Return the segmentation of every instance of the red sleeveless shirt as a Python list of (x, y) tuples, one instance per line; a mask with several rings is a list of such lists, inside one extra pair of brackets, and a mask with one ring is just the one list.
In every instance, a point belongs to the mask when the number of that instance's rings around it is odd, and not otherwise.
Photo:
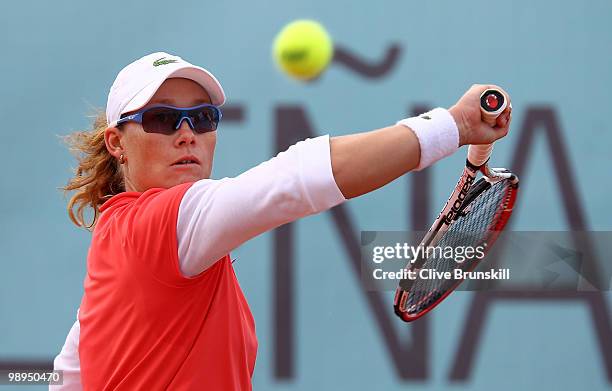
[(80, 331), (79, 350), (82, 383), (85, 390), (250, 390), (257, 349), (254, 320), (236, 277), (228, 254), (199, 275), (189, 278), (182, 275), (179, 268), (176, 227), (180, 202), (191, 182), (168, 189), (151, 189), (143, 193), (127, 192), (115, 196), (103, 204), (100, 217), (94, 230), (87, 260), (87, 275), (84, 282), (84, 293), (79, 312)]

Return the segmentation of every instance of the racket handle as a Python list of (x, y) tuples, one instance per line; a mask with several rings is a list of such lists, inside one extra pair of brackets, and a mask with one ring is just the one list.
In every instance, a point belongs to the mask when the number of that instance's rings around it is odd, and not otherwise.
[(476, 167), (480, 167), (484, 165), (488, 160), (490, 156), (493, 149), (493, 144), (486, 144), (484, 145), (470, 145), (468, 149), (468, 154), (467, 159), (472, 165)]
[[(482, 93), (480, 98), (481, 114), (483, 121), (494, 127), (495, 125), (497, 117), (507, 108), (507, 100), (501, 91), (494, 89), (487, 89)], [(493, 149), (493, 144), (486, 144), (482, 145), (469, 145), (467, 160), (474, 166), (479, 167), (485, 164), (488, 160)]]

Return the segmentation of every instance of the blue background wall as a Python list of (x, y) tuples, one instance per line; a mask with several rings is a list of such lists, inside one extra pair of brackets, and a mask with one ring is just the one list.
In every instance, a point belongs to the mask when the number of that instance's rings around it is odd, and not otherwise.
[[(513, 132), (496, 147), (495, 164), (508, 167), (523, 145), (517, 144), (529, 110), (551, 107), (575, 176), (573, 184), (588, 230), (612, 230), (612, 221), (607, 202), (612, 188), (609, 114), (612, 59), (611, 2), (600, 0), (584, 2), (532, 1), (398, 2), (312, 1), (206, 2), (112, 1), (14, 2), (0, 5), (0, 116), (2, 120), (0, 192), (0, 361), (51, 360), (61, 348), (80, 301), (90, 234), (72, 226), (65, 212), (66, 201), (57, 189), (68, 180), (74, 161), (57, 136), (88, 127), (93, 108), (104, 108), (108, 89), (120, 68), (144, 54), (163, 49), (214, 71), (226, 90), (229, 106), (243, 107), (244, 121), (225, 123), (220, 130), (213, 177), (233, 176), (274, 155), (275, 109), (286, 104), (301, 106), (317, 134), (341, 135), (386, 126), (405, 116), (410, 107), (420, 104), (449, 107), (473, 83), (495, 83), (505, 87), (514, 98)], [(424, 390), (609, 389), (612, 385), (601, 350), (602, 334), (596, 334), (590, 309), (583, 301), (502, 301), (490, 307), (469, 377), (461, 383), (448, 379), (459, 343), (465, 336), (464, 321), (474, 294), (459, 291), (427, 318), (427, 328), (426, 374), (419, 379), (402, 379), (352, 272), (341, 239), (327, 212), (296, 224), (296, 267), (294, 373), (289, 379), (279, 379), (274, 372), (273, 233), (256, 238), (235, 251), (237, 274), (255, 316), (260, 344), (254, 380), (255, 390)], [(272, 38), (283, 25), (295, 18), (316, 18), (328, 28), (336, 44), (367, 61), (378, 62), (392, 43), (401, 47), (399, 59), (386, 75), (373, 79), (365, 78), (340, 64), (333, 64), (317, 82), (305, 85), (289, 80), (275, 69), (270, 57)], [(565, 230), (568, 224), (544, 131), (536, 134), (522, 182), (521, 198), (512, 229), (531, 230)], [(400, 230), (410, 228), (412, 182), (403, 178), (381, 190), (345, 204), (357, 230)], [(430, 168), (432, 216), (446, 196), (464, 158), (464, 150)], [(391, 316), (392, 292), (384, 294), (390, 321), (403, 343), (411, 343), (412, 328)], [(610, 312), (610, 294), (605, 292), (603, 309)]]

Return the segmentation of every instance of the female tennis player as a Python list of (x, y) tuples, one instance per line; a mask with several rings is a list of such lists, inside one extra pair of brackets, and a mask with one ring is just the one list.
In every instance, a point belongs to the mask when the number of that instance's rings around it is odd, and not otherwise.
[[(64, 189), (75, 192), (67, 205), (70, 217), (77, 226), (93, 228), (82, 301), (75, 322), (59, 355), (54, 360), (54, 369), (64, 371), (64, 384), (50, 389), (77, 390), (250, 390), (257, 349), (254, 321), (233, 270), (229, 252), (251, 238), (286, 223), (332, 208), (348, 199), (368, 193), (412, 170), (419, 170), (452, 153), (463, 144), (488, 144), (506, 135), (512, 117), (508, 108), (492, 127), (481, 120), (479, 96), (489, 85), (475, 85), (449, 110), (438, 108), (417, 117), (402, 120), (394, 125), (371, 131), (337, 137), (322, 136), (300, 142), (273, 158), (233, 178), (210, 179), (218, 126), (222, 116), (219, 108), (227, 99), (219, 82), (210, 72), (169, 53), (157, 52), (141, 58), (121, 69), (109, 92), (105, 115), (96, 119), (92, 130), (73, 134), (69, 140), (79, 159), (76, 174)], [(86, 208), (93, 208), (93, 222), (85, 221)]]

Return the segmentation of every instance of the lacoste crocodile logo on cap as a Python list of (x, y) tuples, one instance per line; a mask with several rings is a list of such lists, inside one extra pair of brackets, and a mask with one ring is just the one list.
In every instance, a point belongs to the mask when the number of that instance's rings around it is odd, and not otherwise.
[(175, 63), (178, 62), (177, 60), (173, 59), (166, 59), (166, 57), (162, 57), (154, 61), (153, 64), (154, 67), (171, 63)]
[(422, 118), (426, 120), (431, 120), (432, 118), (428, 115), (424, 114), (419, 117)]

